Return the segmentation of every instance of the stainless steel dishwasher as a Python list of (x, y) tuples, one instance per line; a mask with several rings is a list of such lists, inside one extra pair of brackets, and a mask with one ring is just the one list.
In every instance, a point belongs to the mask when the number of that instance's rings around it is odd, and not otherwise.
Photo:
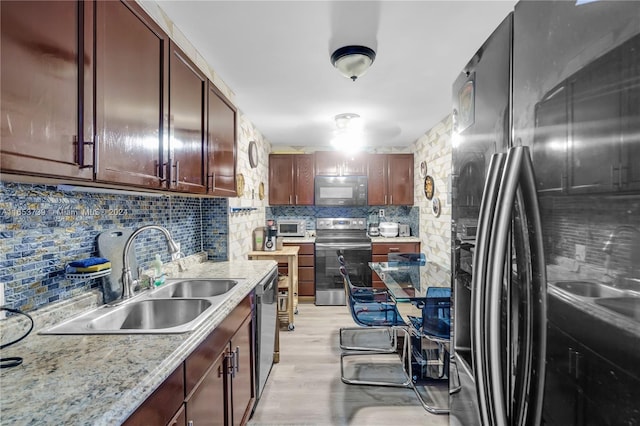
[(258, 400), (263, 390), (272, 366), (274, 357), (275, 341), (277, 322), (277, 283), (278, 273), (276, 267), (271, 273), (256, 286), (256, 314), (257, 318), (256, 335), (256, 375), (258, 378), (256, 385), (256, 403)]

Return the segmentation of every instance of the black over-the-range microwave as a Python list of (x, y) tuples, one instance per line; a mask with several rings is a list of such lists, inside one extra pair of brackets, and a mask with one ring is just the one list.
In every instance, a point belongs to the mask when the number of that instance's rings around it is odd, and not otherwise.
[(315, 176), (315, 205), (326, 206), (367, 206), (367, 176), (342, 176), (338, 177), (332, 176)]

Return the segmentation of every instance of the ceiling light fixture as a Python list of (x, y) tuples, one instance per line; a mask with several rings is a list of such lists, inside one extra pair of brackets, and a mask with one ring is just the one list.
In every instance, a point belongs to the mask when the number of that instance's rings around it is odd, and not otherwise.
[(374, 50), (364, 46), (352, 45), (339, 48), (331, 54), (331, 63), (336, 68), (346, 77), (351, 79), (354, 81), (366, 72), (375, 60), (376, 54)]

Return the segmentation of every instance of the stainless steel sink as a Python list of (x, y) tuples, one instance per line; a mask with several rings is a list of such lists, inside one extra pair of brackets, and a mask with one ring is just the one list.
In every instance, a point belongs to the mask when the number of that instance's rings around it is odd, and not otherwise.
[(146, 334), (179, 333), (192, 331), (207, 318), (207, 314), (212, 312), (230, 297), (231, 291), (244, 279), (177, 279), (169, 280), (162, 287), (142, 293), (116, 306), (103, 306), (63, 322), (39, 333), (42, 334)]
[(94, 330), (127, 330), (131, 329), (142, 330), (168, 329), (186, 324), (194, 320), (207, 309), (212, 306), (212, 302), (202, 299), (150, 299), (126, 305), (103, 315), (87, 323), (88, 328)]
[(605, 308), (640, 322), (640, 297), (615, 297), (613, 298), (606, 298), (596, 299), (595, 303)]
[(551, 283), (551, 285), (577, 296), (593, 298), (610, 297), (617, 297), (622, 296), (625, 294), (624, 290), (619, 289), (599, 283), (586, 281), (560, 281)]
[(238, 280), (224, 279), (190, 279), (170, 282), (151, 292), (150, 297), (157, 298), (206, 298), (218, 296), (227, 292), (233, 288), (238, 284)]

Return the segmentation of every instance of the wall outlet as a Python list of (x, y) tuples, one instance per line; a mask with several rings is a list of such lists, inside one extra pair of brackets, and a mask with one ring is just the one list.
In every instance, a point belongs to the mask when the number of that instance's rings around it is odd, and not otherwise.
[(381, 217), (385, 217), (385, 213), (384, 209), (379, 209), (379, 213), (378, 211), (379, 217), (383, 218)]
[(586, 245), (576, 244), (575, 247), (575, 260), (582, 262), (586, 262)]

